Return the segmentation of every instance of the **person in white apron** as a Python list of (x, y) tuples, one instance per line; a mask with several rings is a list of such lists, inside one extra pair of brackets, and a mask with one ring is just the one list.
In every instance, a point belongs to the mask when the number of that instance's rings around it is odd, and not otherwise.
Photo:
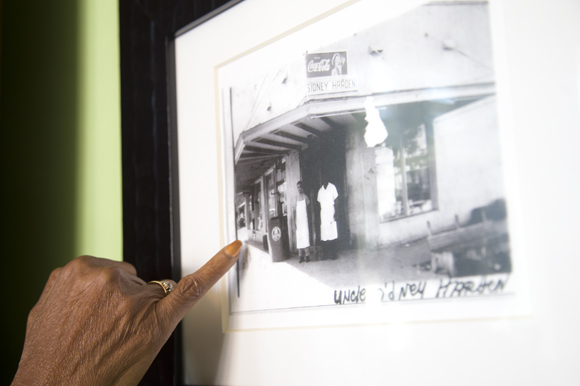
[(317, 200), (320, 204), (320, 227), (321, 239), (324, 250), (324, 258), (336, 259), (335, 241), (338, 237), (337, 225), (335, 213), (335, 201), (338, 196), (337, 188), (324, 177), (323, 184), (319, 190)]
[(308, 220), (308, 208), (310, 201), (308, 197), (304, 193), (301, 182), (300, 180), (297, 184), (298, 195), (295, 210), (295, 223), (296, 241), (300, 259), (299, 263), (310, 261), (309, 257), (310, 253), (310, 242)]

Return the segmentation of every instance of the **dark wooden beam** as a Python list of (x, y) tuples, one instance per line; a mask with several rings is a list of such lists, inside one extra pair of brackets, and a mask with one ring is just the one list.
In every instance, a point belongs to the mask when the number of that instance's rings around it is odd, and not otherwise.
[(254, 142), (256, 142), (266, 144), (268, 145), (280, 147), (293, 150), (301, 150), (303, 146), (299, 145), (296, 145), (288, 143), (265, 139), (260, 139)]
[(323, 137), (324, 135), (324, 133), (305, 124), (301, 122), (296, 122), (298, 123), (294, 123), (294, 127), (295, 126), (309, 133), (318, 137)]
[[(241, 160), (236, 164), (236, 168), (242, 168), (248, 167), (254, 164), (259, 164), (263, 162), (267, 162), (271, 164), (272, 166), (275, 162), (277, 160), (274, 157), (270, 158), (265, 158), (249, 159)], [(237, 175), (238, 171), (236, 171), (236, 177), (237, 179)]]
[(274, 132), (273, 134), (289, 139), (307, 144), (309, 143), (309, 140), (307, 138), (298, 136), (284, 131), (277, 131), (279, 132)]
[(279, 157), (279, 155), (268, 155), (253, 153), (249, 153), (247, 154), (243, 154), (239, 159), (237, 164), (250, 161), (254, 162), (257, 160), (265, 160)]
[(330, 117), (321, 117), (320, 119), (328, 125), (328, 126), (333, 127), (338, 125), (339, 124), (335, 122), (330, 119)]
[(244, 150), (257, 153), (268, 154), (280, 155), (284, 155), (288, 153), (287, 151), (283, 151), (270, 149), (263, 148), (251, 146), (246, 146), (245, 145)]

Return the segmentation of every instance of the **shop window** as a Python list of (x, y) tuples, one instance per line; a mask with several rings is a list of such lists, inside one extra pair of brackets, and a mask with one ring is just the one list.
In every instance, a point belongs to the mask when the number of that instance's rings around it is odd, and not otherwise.
[(286, 173), (285, 162), (283, 161), (277, 163), (275, 167), (265, 175), (267, 193), (268, 197), (268, 215), (270, 219), (275, 217), (287, 215), (286, 194), (286, 181), (285, 183)]
[(277, 190), (280, 202), (280, 204), (282, 211), (282, 215), (285, 216), (287, 215), (286, 193), (286, 182), (284, 181), (281, 181), (277, 182)]
[(432, 200), (432, 192), (433, 184), (431, 180), (432, 170), (430, 148), (425, 124), (414, 129), (404, 130), (399, 132), (389, 133), (389, 138), (384, 146), (375, 148), (375, 155), (379, 214), (381, 222), (417, 214), (432, 210), (434, 206)]
[(256, 183), (254, 186), (254, 190), (252, 204), (253, 217), (252, 222), (252, 229), (258, 231), (263, 231), (262, 211), (262, 207), (260, 198), (261, 196), (261, 183)]
[(238, 229), (244, 228), (246, 227), (245, 210), (245, 204), (242, 204), (238, 206), (237, 215), (237, 223)]
[(275, 172), (271, 172), (266, 175), (266, 183), (268, 198), (268, 215), (270, 219), (277, 216), (277, 193), (275, 183)]
[(277, 191), (283, 216), (287, 216), (286, 192), (286, 164), (284, 159), (280, 164), (277, 170), (277, 176), (276, 181)]

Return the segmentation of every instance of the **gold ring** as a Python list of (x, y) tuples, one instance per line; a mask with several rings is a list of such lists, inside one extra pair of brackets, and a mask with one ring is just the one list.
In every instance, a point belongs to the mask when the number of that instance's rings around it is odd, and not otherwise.
[(166, 296), (173, 290), (175, 285), (174, 286), (173, 282), (167, 280), (155, 281), (156, 280), (146, 283), (149, 284), (156, 284), (160, 285), (163, 289)]

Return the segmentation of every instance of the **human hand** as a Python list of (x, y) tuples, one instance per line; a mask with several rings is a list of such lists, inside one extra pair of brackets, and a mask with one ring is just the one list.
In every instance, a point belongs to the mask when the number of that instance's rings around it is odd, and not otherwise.
[(156, 284), (149, 285), (136, 276), (136, 271), (132, 264), (87, 256), (79, 257), (52, 272), (38, 302), (31, 311), (28, 318), (24, 348), (18, 370), (12, 385), (137, 385), (177, 325), (190, 309), (235, 263), (242, 245), (241, 241), (236, 241), (220, 251), (198, 271), (181, 279), (170, 294), (166, 296), (162, 287)]

